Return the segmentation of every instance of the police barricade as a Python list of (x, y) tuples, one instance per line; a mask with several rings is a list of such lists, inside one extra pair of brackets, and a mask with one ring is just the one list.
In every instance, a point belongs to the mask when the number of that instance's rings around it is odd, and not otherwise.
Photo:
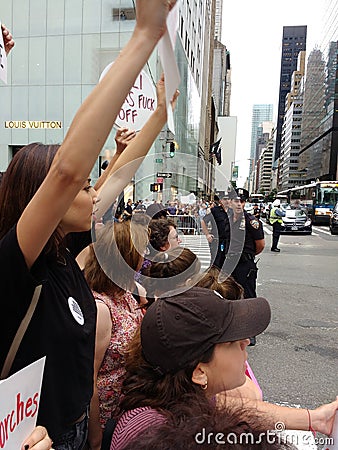
[(189, 215), (168, 215), (168, 219), (169, 217), (175, 223), (176, 227), (179, 232), (183, 232), (183, 234), (199, 234), (199, 228), (197, 218), (193, 216)]

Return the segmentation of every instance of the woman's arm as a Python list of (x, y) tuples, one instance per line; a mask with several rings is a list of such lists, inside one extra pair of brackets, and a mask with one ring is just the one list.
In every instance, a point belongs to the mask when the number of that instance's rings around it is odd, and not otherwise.
[[(101, 188), (100, 199), (97, 203), (96, 207), (95, 216), (98, 220), (102, 217), (112, 202), (126, 186), (141, 164), (148, 151), (165, 124), (167, 119), (164, 80), (163, 74), (157, 85), (157, 108), (137, 135), (129, 144), (117, 160), (111, 170), (109, 177)], [(172, 107), (175, 107), (179, 93), (177, 90), (172, 101)]]
[(159, 40), (166, 30), (166, 22), (167, 14), (177, 0), (137, 0), (136, 19), (136, 26), (131, 38), (101, 82), (97, 85), (81, 106), (75, 116), (63, 143), (56, 155), (46, 178), (24, 211), (18, 222), (17, 229), (18, 241), (27, 263), (28, 267), (32, 266), (48, 240), (69, 208), (72, 202), (83, 186), (115, 121), (117, 115), (136, 78), (151, 54)]
[(127, 128), (121, 128), (117, 130), (115, 137), (116, 146), (116, 150), (114, 155), (110, 161), (109, 164), (95, 184), (94, 189), (98, 192), (106, 180), (111, 174), (112, 169), (117, 160), (127, 146), (136, 135), (136, 132)]
[(100, 450), (102, 439), (102, 429), (100, 423), (100, 418), (99, 399), (97, 387), (97, 378), (99, 370), (102, 364), (105, 353), (109, 345), (110, 339), (111, 339), (112, 325), (109, 309), (103, 302), (97, 300), (97, 323), (95, 349), (94, 372), (94, 385), (93, 396), (91, 400), (90, 410), (88, 440), (91, 450)]
[(334, 402), (320, 406), (320, 407), (313, 410), (301, 409), (281, 406), (261, 401), (242, 399), (234, 397), (226, 398), (226, 404), (230, 406), (233, 405), (237, 407), (242, 406), (249, 408), (253, 408), (258, 415), (261, 415), (267, 430), (271, 429), (274, 430), (277, 424), (282, 424), (279, 428), (310, 431), (311, 429), (329, 436), (332, 432), (333, 424), (336, 412), (338, 408), (338, 397)]

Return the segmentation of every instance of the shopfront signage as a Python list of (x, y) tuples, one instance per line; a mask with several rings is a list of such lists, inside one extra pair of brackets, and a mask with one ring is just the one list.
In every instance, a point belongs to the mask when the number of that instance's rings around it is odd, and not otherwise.
[(6, 121), (5, 124), (5, 128), (10, 129), (62, 129), (62, 121)]

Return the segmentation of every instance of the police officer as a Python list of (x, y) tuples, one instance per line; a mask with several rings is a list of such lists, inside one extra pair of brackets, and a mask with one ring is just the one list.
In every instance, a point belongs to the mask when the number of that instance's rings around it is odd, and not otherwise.
[(257, 267), (255, 261), (255, 256), (262, 252), (265, 246), (264, 233), (261, 221), (254, 216), (249, 214), (245, 210), (245, 201), (249, 198), (249, 194), (247, 190), (240, 188), (232, 195), (231, 204), (233, 213), (230, 226), (231, 232), (231, 237), (229, 249), (227, 256), (228, 261), (235, 257), (238, 261), (231, 273), (237, 282), (241, 284), (244, 289), (244, 294), (245, 298), (250, 298), (257, 297), (256, 292)]
[(278, 248), (278, 244), (282, 227), (283, 222), (282, 217), (286, 216), (285, 215), (285, 213), (281, 208), (281, 204), (279, 199), (277, 199), (272, 203), (272, 208), (270, 212), (270, 216), (269, 221), (273, 228), (273, 233), (271, 251), (280, 253), (280, 249)]
[[(264, 234), (262, 222), (253, 215), (249, 214), (245, 211), (245, 203), (249, 197), (249, 193), (246, 189), (239, 188), (230, 194), (232, 213), (230, 220), (230, 241), (229, 248), (223, 270), (232, 275), (237, 282), (244, 288), (244, 298), (252, 298), (257, 297), (256, 291), (257, 267), (255, 260), (256, 255), (262, 252), (265, 246)], [(255, 337), (250, 337), (250, 345), (255, 345), (256, 341)]]
[(231, 215), (231, 210), (229, 210), (229, 202), (230, 202), (228, 193), (226, 192), (219, 201), (219, 196), (214, 195), (215, 205), (210, 209), (210, 213), (204, 216), (201, 221), (201, 227), (208, 241), (211, 255), (211, 264), (221, 269), (224, 263), (226, 254), (229, 246), (230, 230), (230, 225), (229, 218)]

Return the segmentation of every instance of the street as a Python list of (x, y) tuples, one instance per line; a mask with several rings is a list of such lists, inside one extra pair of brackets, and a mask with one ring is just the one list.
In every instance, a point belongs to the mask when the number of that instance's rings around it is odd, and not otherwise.
[(280, 242), (281, 253), (270, 253), (271, 235), (266, 233), (266, 248), (259, 260), (258, 294), (266, 297), (270, 302), (272, 309), (272, 321), (265, 334), (259, 338), (257, 346), (251, 349), (249, 358), (261, 384), (266, 400), (274, 402), (283, 402), (301, 405), (312, 409), (324, 402), (332, 401), (338, 393), (337, 363), (338, 359), (338, 282), (337, 278), (338, 238), (330, 235), (327, 227), (315, 227), (311, 236), (293, 235), (281, 235)]
[[(272, 310), (272, 321), (266, 332), (257, 338), (257, 346), (248, 348), (249, 361), (262, 388), (265, 400), (290, 405), (300, 405), (312, 409), (323, 403), (332, 401), (338, 394), (337, 364), (338, 360), (338, 272), (337, 268), (338, 256), (338, 236), (331, 236), (327, 226), (314, 226), (312, 235), (281, 235), (280, 244), (281, 254), (270, 252), (271, 242), (271, 227), (264, 223), (266, 246), (264, 252), (259, 256), (257, 293), (269, 300)], [(203, 268), (207, 265), (207, 245), (204, 236), (184, 236), (182, 245), (186, 244), (201, 257)]]

